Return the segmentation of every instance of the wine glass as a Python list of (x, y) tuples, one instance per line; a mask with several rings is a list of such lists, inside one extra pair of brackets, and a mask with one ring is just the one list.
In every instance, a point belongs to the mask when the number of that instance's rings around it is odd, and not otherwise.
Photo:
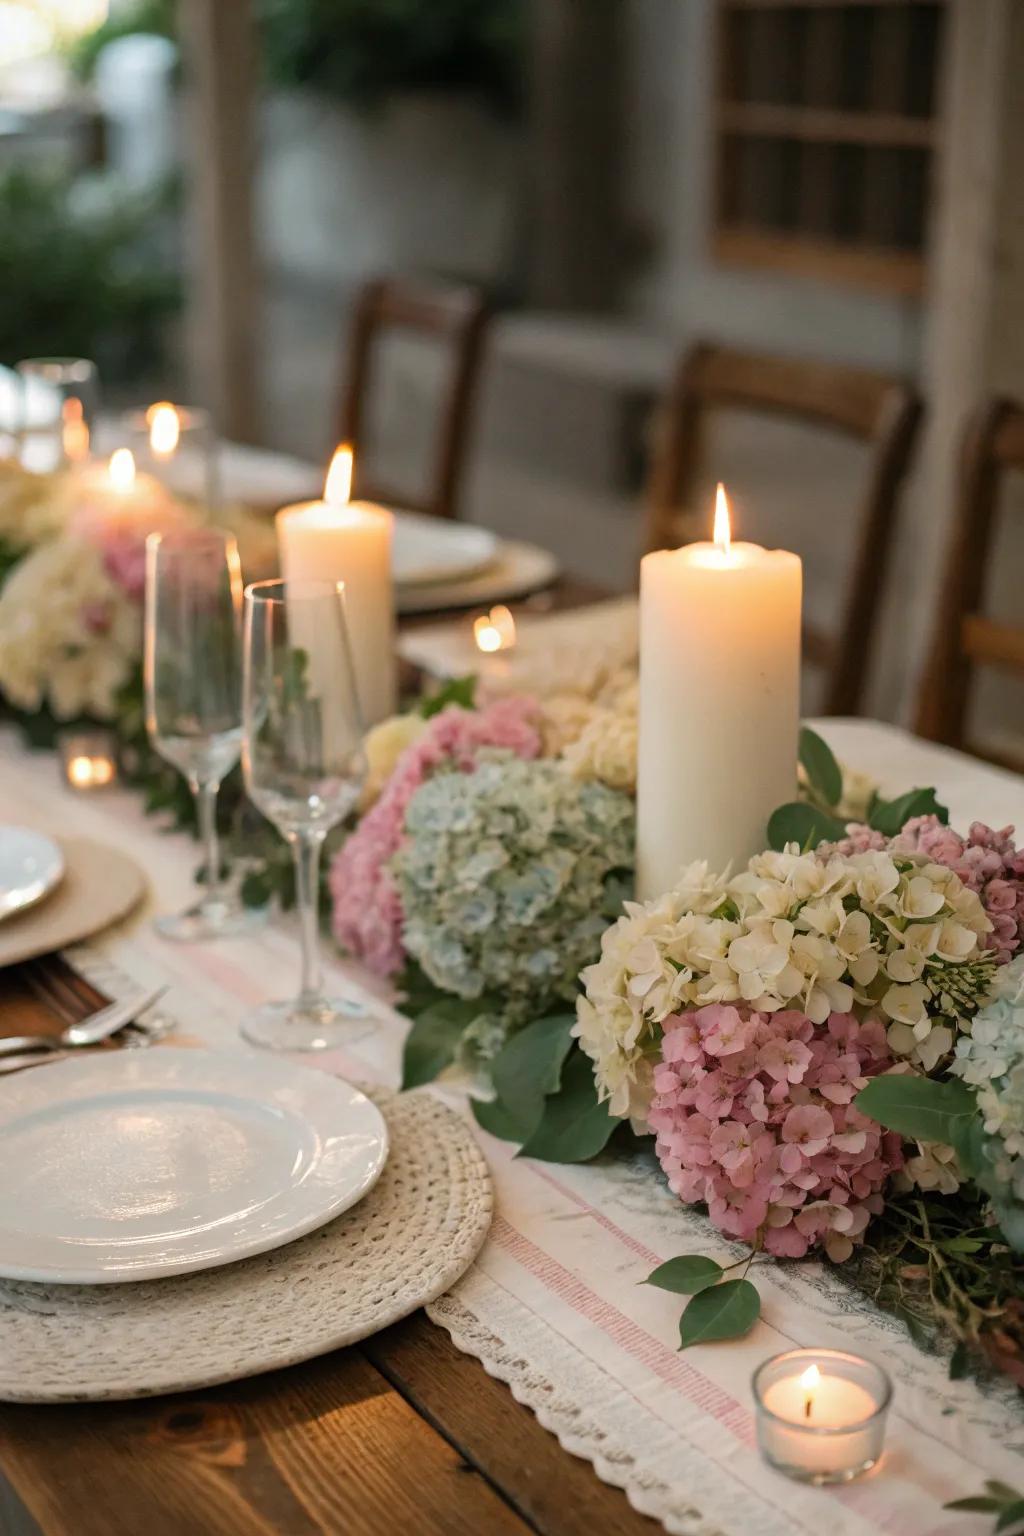
[(149, 534), (146, 543), (146, 576), (144, 669), (147, 732), (156, 751), (184, 775), (195, 797), (200, 835), (205, 849), (205, 886), (197, 903), (183, 913), (157, 918), (156, 929), (167, 938), (186, 941), (238, 934), (259, 919), (222, 886), (215, 805), (221, 781), (239, 758), (242, 737), (241, 632), (243, 590), (237, 545), (233, 535), (213, 527)]
[(317, 941), (320, 851), (328, 831), (347, 816), (359, 800), (367, 772), (362, 723), (345, 618), (341, 583), (265, 581), (246, 587), (245, 602), (242, 758), (247, 790), (254, 803), (290, 844), (294, 856), (302, 951), (300, 994), (292, 1001), (266, 1003), (243, 1020), (242, 1033), (250, 1042), (273, 1049), (318, 1050), (346, 1043), (365, 1034), (366, 1009), (351, 999), (324, 997), (321, 984)]

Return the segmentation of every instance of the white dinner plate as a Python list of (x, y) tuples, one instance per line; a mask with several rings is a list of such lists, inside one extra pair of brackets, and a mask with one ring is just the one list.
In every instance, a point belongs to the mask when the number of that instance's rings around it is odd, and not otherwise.
[(481, 572), (495, 559), (498, 549), (498, 539), (491, 531), (468, 524), (463, 524), (423, 514), (395, 510), (392, 565), (395, 582), (398, 587), (465, 580)]
[(341, 1080), (282, 1060), (159, 1047), (147, 1052), (105, 1052), (39, 1066), (0, 1080), (0, 1277), (55, 1283), (99, 1284), (175, 1275), (220, 1265), (288, 1243), (350, 1208), (372, 1188), (385, 1163), (388, 1141), (384, 1117), (365, 1095)]
[(35, 904), (56, 887), (63, 877), (65, 869), (64, 858), (59, 847), (51, 838), (30, 829), (2, 824), (0, 828), (0, 921)]
[(495, 603), (522, 599), (550, 585), (557, 579), (560, 569), (558, 559), (546, 549), (525, 542), (499, 540), (495, 559), (484, 568), (455, 581), (406, 585), (397, 590), (396, 601), (399, 614), (408, 615), (434, 613), (454, 608), (479, 608)]

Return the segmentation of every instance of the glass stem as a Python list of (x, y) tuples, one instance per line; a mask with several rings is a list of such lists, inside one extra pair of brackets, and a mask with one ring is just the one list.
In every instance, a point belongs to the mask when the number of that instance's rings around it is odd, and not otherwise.
[(220, 903), (221, 889), (219, 842), (216, 821), (216, 805), (219, 786), (218, 782), (205, 782), (194, 787), (200, 837), (203, 846), (206, 882), (204, 894), (200, 906), (208, 908)]
[(295, 864), (296, 896), (300, 923), (302, 962), (302, 976), (299, 1002), (305, 1004), (318, 1001), (321, 995), (321, 984), (318, 937), (319, 877), (320, 852), (323, 839), (321, 835), (299, 833), (293, 839), (293, 853)]

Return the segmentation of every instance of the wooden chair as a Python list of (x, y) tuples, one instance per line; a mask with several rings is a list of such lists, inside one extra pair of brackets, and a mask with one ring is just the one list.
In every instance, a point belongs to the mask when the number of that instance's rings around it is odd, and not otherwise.
[[(449, 518), (457, 517), (460, 486), (490, 309), (479, 290), (391, 279), (374, 279), (364, 285), (357, 300), (350, 336), (347, 377), (342, 390), (339, 414), (339, 438), (352, 444), (356, 451), (356, 485), (359, 496)], [(431, 485), (421, 494), (413, 496), (374, 482), (368, 472), (361, 468), (360, 444), (364, 431), (376, 343), (385, 329), (404, 330), (439, 340), (452, 352), (447, 391), (440, 413)]]
[(675, 527), (678, 506), (687, 504), (695, 492), (702, 424), (708, 411), (727, 407), (810, 422), (865, 442), (871, 449), (870, 465), (861, 503), (856, 552), (834, 633), (828, 634), (808, 625), (804, 634), (804, 658), (827, 672), (823, 713), (855, 715), (860, 707), (868, 670), (869, 652), (895, 527), (901, 485), (909, 463), (923, 409), (914, 388), (898, 378), (841, 365), (793, 357), (758, 355), (700, 342), (682, 358), (665, 402), (661, 437), (652, 475), (648, 549), (664, 548), (680, 541)]
[(1024, 627), (997, 622), (982, 613), (986, 578), (994, 548), (999, 494), (1007, 470), (1024, 470), (1024, 405), (1000, 397), (990, 402), (969, 425), (963, 440), (957, 503), (937, 610), (932, 645), (919, 699), (916, 729), (924, 737), (963, 750), (1024, 773), (1024, 752), (972, 739), (967, 720), (972, 686), (978, 665), (992, 666), (1024, 677)]

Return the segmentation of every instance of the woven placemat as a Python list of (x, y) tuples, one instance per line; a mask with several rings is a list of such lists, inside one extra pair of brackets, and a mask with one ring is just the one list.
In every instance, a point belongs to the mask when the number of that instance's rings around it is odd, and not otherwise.
[(300, 1241), (245, 1261), (184, 1277), (108, 1286), (52, 1286), (0, 1280), (0, 1401), (59, 1402), (133, 1398), (197, 1389), (297, 1363), (354, 1342), (397, 1321), (443, 1293), (465, 1272), (481, 1247), (490, 1224), (494, 1199), (487, 1165), (463, 1121), (427, 1093), (400, 1095), (367, 1089), (386, 1117), (390, 1138), (389, 1160), (374, 1190), (352, 1210)]

